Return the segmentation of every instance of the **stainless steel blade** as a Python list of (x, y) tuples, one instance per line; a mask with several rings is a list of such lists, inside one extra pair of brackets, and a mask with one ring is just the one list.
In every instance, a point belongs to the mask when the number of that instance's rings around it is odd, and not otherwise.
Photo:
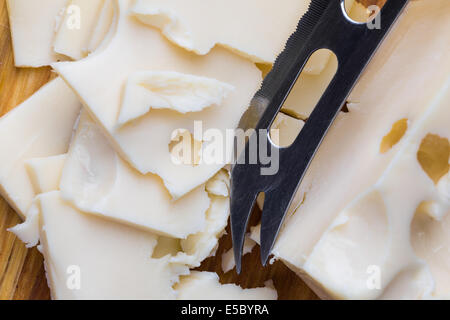
[[(253, 164), (249, 163), (249, 143), (239, 156), (232, 170), (231, 195), (231, 227), (237, 271), (240, 272), (242, 247), (249, 216), (257, 195), (261, 192), (266, 193), (261, 223), (261, 260), (264, 265), (269, 256), (284, 219), (285, 215), (307, 169), (329, 128), (343, 105), (362, 72), (409, 0), (389, 0), (380, 12), (382, 25), (380, 29), (369, 29), (366, 23), (355, 23), (346, 15), (344, 0), (313, 0), (308, 11), (300, 21), (296, 32), (291, 36), (269, 75), (264, 80), (261, 88), (253, 99), (250, 107), (241, 119), (240, 127), (244, 129), (255, 128), (254, 139), (257, 143), (257, 163)], [(269, 138), (269, 130), (272, 123), (299, 76), (310, 56), (317, 50), (323, 48), (329, 49), (337, 55), (339, 65), (337, 72), (294, 143), (289, 148), (280, 148), (273, 146)], [(259, 156), (260, 147), (275, 148), (279, 153), (279, 171), (273, 175), (261, 175), (261, 169), (267, 167)], [(265, 134), (261, 135), (257, 134), (261, 129)]]

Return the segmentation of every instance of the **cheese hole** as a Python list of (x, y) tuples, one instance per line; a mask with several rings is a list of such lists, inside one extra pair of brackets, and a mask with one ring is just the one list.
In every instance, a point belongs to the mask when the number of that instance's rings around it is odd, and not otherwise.
[(385, 153), (387, 152), (402, 139), (408, 128), (408, 119), (401, 119), (394, 123), (389, 133), (385, 136), (384, 136), (380, 145), (380, 153)]
[(202, 141), (195, 140), (192, 134), (187, 130), (178, 130), (173, 133), (172, 138), (169, 144), (169, 151), (171, 155), (173, 162), (177, 164), (189, 165), (196, 166), (200, 164), (201, 158), (201, 153), (203, 145)]
[(353, 22), (360, 23), (366, 23), (370, 22), (374, 24), (377, 23), (376, 19), (378, 16), (378, 14), (387, 1), (388, 0), (345, 0), (345, 10), (347, 15)]
[(443, 138), (437, 135), (433, 134), (428, 134), (422, 141), (417, 154), (417, 158), (422, 168), (428, 176), (432, 179), (435, 184), (438, 184), (439, 180), (445, 175), (449, 172), (450, 167), (449, 163), (450, 157), (450, 144), (448, 138)]
[(157, 244), (154, 249), (152, 256), (152, 258), (157, 259), (159, 259), (168, 255), (173, 256), (178, 255), (176, 254), (182, 251), (180, 240), (180, 239), (171, 238), (167, 237), (160, 236), (157, 241)]

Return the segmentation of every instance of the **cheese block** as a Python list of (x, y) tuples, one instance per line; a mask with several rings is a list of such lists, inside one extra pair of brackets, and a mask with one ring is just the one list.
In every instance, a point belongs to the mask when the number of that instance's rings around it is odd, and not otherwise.
[[(450, 126), (450, 112), (448, 108), (450, 101), (450, 75), (447, 82), (434, 100), (421, 121), (413, 128), (396, 156), (387, 169), (376, 183), (358, 196), (342, 210), (314, 248), (304, 266), (304, 270), (313, 278), (327, 288), (333, 296), (347, 298), (375, 298), (381, 296), (386, 288), (402, 286), (406, 283), (416, 289), (398, 293), (397, 298), (417, 299), (430, 298), (450, 298), (450, 279), (447, 271), (450, 254), (449, 222), (450, 218)], [(371, 268), (380, 274), (381, 280), (378, 288), (370, 287)]]
[(55, 191), (38, 196), (41, 214), (40, 223), (40, 238), (45, 261), (48, 283), (50, 287), (53, 299), (172, 299), (176, 297), (176, 293), (172, 288), (173, 284), (178, 281), (178, 276), (189, 272), (186, 267), (171, 264), (169, 255), (156, 259), (152, 257), (152, 252), (158, 243), (156, 235), (85, 214), (75, 209), (61, 199), (59, 192)]
[[(106, 47), (96, 54), (79, 61), (52, 64), (54, 68), (76, 92), (95, 120), (103, 126), (115, 148), (130, 164), (143, 174), (154, 173), (162, 178), (166, 187), (174, 198), (179, 198), (207, 181), (225, 164), (223, 159), (212, 164), (202, 163), (198, 165), (180, 165), (172, 162), (169, 147), (172, 135), (177, 129), (184, 129), (194, 134), (194, 121), (201, 121), (203, 132), (211, 128), (217, 129), (225, 135), (225, 130), (237, 127), (238, 121), (261, 83), (261, 73), (253, 63), (221, 48), (215, 48), (207, 56), (199, 56), (185, 51), (171, 44), (155, 29), (144, 25), (128, 14), (131, 4), (130, 0), (116, 0), (119, 6), (118, 20), (115, 34)], [(237, 89), (230, 93), (220, 106), (211, 107), (199, 112), (192, 112), (185, 115), (177, 113), (172, 110), (154, 110), (128, 124), (117, 129), (117, 120), (121, 105), (123, 91), (130, 76), (136, 72), (149, 71), (174, 71), (186, 74), (211, 78), (234, 86)]]
[[(450, 44), (445, 37), (430, 37), (430, 32), (438, 32), (449, 29), (450, 17), (449, 2), (445, 0), (411, 1), (396, 26), (385, 41), (350, 96), (349, 112), (340, 114), (330, 130), (304, 178), (297, 197), (303, 200), (299, 208), (288, 215), (273, 250), (274, 256), (282, 260), (291, 268), (300, 274), (305, 275), (304, 267), (315, 246), (336, 218), (363, 190), (367, 190), (378, 181), (400, 149), (405, 138), (435, 98), (450, 74), (450, 62), (446, 57)], [(312, 283), (320, 295), (322, 288), (305, 276), (306, 280)], [(439, 63), (439, 68), (431, 67)]]
[(36, 193), (28, 177), (25, 162), (33, 158), (54, 156), (67, 152), (73, 129), (74, 124), (79, 114), (80, 104), (76, 96), (66, 85), (63, 80), (57, 78), (43, 87), (27, 100), (0, 119), (0, 193), (23, 219)]
[(67, 0), (43, 0), (39, 1), (19, 0), (6, 0), (8, 10), (14, 54), (14, 59), (16, 67), (40, 67), (48, 65), (54, 62), (64, 60), (64, 58), (54, 52), (52, 45), (57, 27), (60, 13), (65, 7)]
[(62, 170), (68, 154), (63, 154), (50, 157), (38, 158), (34, 158), (30, 159), (25, 162), (25, 166), (35, 194), (39, 194), (57, 190), (60, 180), (61, 180)]
[(178, 299), (183, 300), (273, 300), (277, 299), (277, 293), (275, 289), (268, 287), (247, 289), (243, 289), (235, 284), (225, 284), (221, 285), (219, 282), (219, 278), (216, 273), (194, 271), (188, 276), (182, 277), (179, 283), (175, 287), (179, 294)]
[(104, 5), (105, 0), (69, 0), (65, 9), (62, 20), (54, 40), (54, 51), (78, 61), (87, 55), (92, 33), (96, 27), (102, 9)]
[(80, 210), (151, 231), (161, 235), (179, 238), (185, 238), (189, 235), (202, 231), (206, 224), (205, 215), (211, 202), (203, 184), (184, 197), (177, 201), (173, 201), (158, 177), (151, 174), (143, 175), (129, 167), (127, 163), (123, 161), (109, 144), (103, 133), (97, 124), (91, 120), (87, 114), (83, 111), (76, 133), (72, 142), (64, 169), (60, 186), (62, 197)]
[(138, 118), (147, 113), (152, 109), (170, 109), (184, 114), (188, 112), (198, 112), (210, 106), (220, 106), (226, 97), (234, 88), (228, 84), (212, 79), (183, 74), (176, 72), (159, 72), (150, 71), (146, 72), (139, 72), (130, 76), (127, 83), (118, 121), (118, 125), (122, 125), (130, 121)]

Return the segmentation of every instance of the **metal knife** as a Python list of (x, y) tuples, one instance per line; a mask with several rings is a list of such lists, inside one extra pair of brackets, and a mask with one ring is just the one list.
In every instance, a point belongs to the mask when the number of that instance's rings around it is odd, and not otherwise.
[[(237, 272), (241, 272), (241, 260), (245, 234), (250, 214), (259, 193), (264, 192), (265, 198), (261, 221), (261, 263), (265, 265), (275, 242), (287, 211), (308, 167), (333, 121), (343, 106), (352, 89), (379, 46), (407, 4), (410, 0), (388, 0), (379, 13), (381, 24), (380, 28), (369, 28), (367, 23), (356, 23), (346, 13), (344, 0), (312, 0), (308, 10), (298, 23), (297, 29), (288, 40), (284, 50), (278, 57), (271, 72), (265, 78), (260, 89), (253, 98), (250, 106), (241, 119), (239, 129), (255, 129), (253, 133), (233, 165), (231, 176), (231, 224), (232, 236)], [(283, 148), (274, 145), (270, 140), (269, 129), (311, 55), (318, 49), (330, 49), (338, 58), (338, 70), (299, 134), (291, 146)], [(260, 157), (260, 148), (273, 151), (270, 155), (278, 155), (279, 169), (275, 174), (261, 174), (268, 165), (266, 160)]]

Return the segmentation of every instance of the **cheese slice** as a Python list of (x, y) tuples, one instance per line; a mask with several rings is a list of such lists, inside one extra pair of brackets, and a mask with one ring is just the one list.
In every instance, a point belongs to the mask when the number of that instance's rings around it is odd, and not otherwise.
[(183, 74), (176, 72), (141, 72), (131, 75), (127, 83), (118, 121), (118, 125), (122, 125), (130, 121), (138, 118), (147, 113), (152, 109), (171, 109), (184, 114), (188, 112), (198, 112), (210, 106), (220, 106), (226, 97), (234, 88), (228, 84), (212, 79)]
[(64, 58), (53, 51), (52, 45), (57, 27), (60, 13), (64, 8), (66, 4), (67, 0), (44, 0), (40, 1), (18, 0), (6, 0), (8, 10), (14, 54), (14, 59), (16, 67), (40, 67), (48, 65), (54, 62), (64, 60)]
[[(225, 135), (225, 129), (234, 129), (261, 82), (261, 73), (253, 63), (221, 48), (214, 49), (207, 56), (198, 56), (189, 53), (171, 44), (156, 30), (140, 23), (127, 14), (132, 1), (126, 0), (117, 0), (119, 5), (119, 15), (115, 35), (99, 53), (77, 62), (57, 63), (52, 66), (63, 77), (79, 96), (95, 120), (103, 126), (114, 146), (129, 163), (143, 174), (151, 172), (160, 176), (173, 198), (179, 198), (204, 183), (226, 164), (222, 160), (212, 164), (202, 163), (198, 165), (180, 165), (172, 162), (169, 147), (172, 135), (177, 129), (185, 129), (194, 134), (194, 121), (202, 121), (203, 132), (211, 128), (217, 129)], [(115, 130), (124, 88), (129, 77), (137, 71), (174, 71), (186, 74), (211, 78), (234, 86), (236, 90), (230, 93), (221, 105), (208, 108), (200, 112), (194, 112), (183, 115), (170, 110), (154, 110), (127, 125)]]
[[(165, 1), (143, 0), (138, 0), (130, 11), (143, 23), (159, 28), (169, 40), (186, 49), (202, 55), (209, 53), (213, 47), (217, 44), (227, 47), (251, 59), (255, 62), (273, 63), (284, 47), (286, 39), (295, 31), (298, 21), (306, 11), (310, 1), (300, 1), (284, 0), (280, 3), (253, 1), (234, 1), (206, 3), (201, 1), (193, 1), (189, 2), (174, 0)], [(267, 23), (268, 19), (277, 23)]]
[(96, 28), (99, 17), (104, 4), (105, 0), (71, 0), (67, 3), (61, 23), (55, 37), (54, 44), (54, 51), (78, 61), (87, 55), (89, 43), (94, 29)]
[(221, 285), (219, 282), (219, 278), (216, 273), (192, 271), (190, 275), (182, 278), (175, 288), (179, 293), (178, 299), (183, 300), (277, 300), (277, 293), (275, 289), (268, 287), (248, 289), (244, 289), (234, 284), (225, 284)]
[[(257, 63), (273, 64), (276, 58), (282, 51), (289, 36), (296, 30), (298, 22), (307, 10), (311, 0), (284, 0), (277, 2), (252, 0), (242, 1), (236, 0), (224, 2), (219, 0), (207, 2), (197, 0), (188, 2), (180, 0), (137, 0), (131, 11), (141, 22), (159, 29), (172, 42), (185, 49), (201, 55), (207, 54), (217, 45), (225, 47)], [(305, 68), (306, 73), (319, 75), (326, 66), (330, 56), (329, 52), (321, 51), (310, 62)], [(346, 0), (346, 5), (351, 11), (354, 5), (354, 0)], [(268, 21), (275, 21), (275, 23), (268, 23)]]
[[(300, 274), (305, 275), (304, 266), (314, 247), (339, 213), (359, 196), (362, 190), (367, 190), (377, 182), (399, 150), (404, 138), (397, 136), (396, 123), (406, 121), (407, 125), (406, 137), (436, 96), (450, 73), (450, 62), (446, 57), (450, 44), (445, 37), (429, 37), (430, 32), (450, 29), (449, 2), (445, 0), (411, 1), (396, 26), (383, 44), (359, 82), (351, 94), (348, 113), (341, 113), (330, 130), (309, 169), (299, 190), (299, 198), (304, 199), (299, 208), (287, 217), (273, 250), (275, 257), (281, 259), (291, 268)], [(399, 141), (384, 153), (380, 152), (380, 146), (385, 139)], [(307, 279), (312, 282), (319, 294), (324, 288)], [(431, 67), (439, 63), (439, 68)]]
[(72, 142), (64, 169), (60, 186), (62, 197), (76, 206), (79, 210), (91, 213), (154, 232), (161, 235), (183, 238), (200, 231), (204, 228), (206, 223), (205, 214), (210, 204), (210, 200), (203, 184), (184, 197), (177, 201), (173, 201), (158, 177), (151, 174), (143, 175), (129, 167), (117, 154), (111, 146), (98, 125), (91, 120), (87, 114), (83, 112), (74, 138)]
[(76, 96), (66, 85), (63, 80), (57, 78), (43, 87), (27, 100), (0, 119), (0, 191), (2, 195), (23, 219), (35, 195), (35, 191), (28, 177), (25, 162), (32, 158), (53, 156), (67, 152), (73, 129), (74, 124), (79, 114), (80, 104)]
[(176, 293), (172, 288), (173, 284), (178, 281), (178, 276), (189, 272), (187, 268), (179, 265), (172, 265), (169, 261), (171, 256), (165, 256), (159, 259), (150, 258), (157, 243), (157, 236), (152, 234), (82, 213), (69, 205), (61, 199), (59, 192), (51, 192), (39, 196), (39, 201), (41, 214), (40, 223), (40, 237), (44, 255), (48, 282), (51, 289), (53, 299), (172, 299), (176, 297)]
[(67, 154), (57, 155), (58, 156), (39, 158), (34, 158), (30, 159), (25, 162), (25, 166), (34, 189), (35, 194), (39, 194), (48, 192), (53, 191), (58, 189), (59, 181), (61, 180), (62, 170), (67, 157)]
[[(450, 77), (422, 119), (411, 132), (394, 159), (378, 181), (366, 191), (362, 193), (342, 211), (314, 248), (303, 269), (330, 291), (335, 296), (349, 298), (376, 298), (399, 275), (404, 276), (400, 282), (410, 282), (421, 281), (418, 290), (408, 292), (410, 298), (442, 298), (450, 296), (450, 280), (446, 269), (450, 260), (450, 242), (448, 222), (450, 218), (450, 130), (449, 126), (450, 118)], [(380, 288), (376, 290), (368, 285), (368, 270), (375, 265), (382, 278)], [(401, 274), (409, 270), (423, 270), (429, 273), (428, 282), (412, 273), (409, 277)], [(428, 149), (425, 144), (431, 144)]]

